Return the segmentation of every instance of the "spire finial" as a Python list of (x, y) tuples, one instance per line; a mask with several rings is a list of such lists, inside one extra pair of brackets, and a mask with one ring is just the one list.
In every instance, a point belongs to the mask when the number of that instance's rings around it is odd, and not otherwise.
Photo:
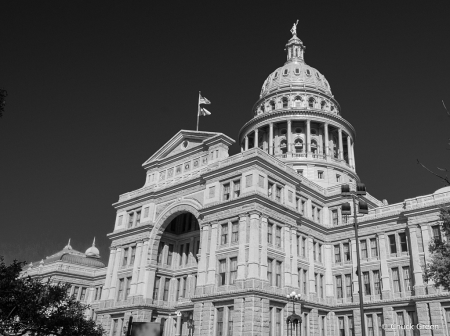
[(65, 249), (72, 249), (71, 244), (70, 246), (71, 240), (71, 238), (69, 238), (68, 243), (65, 247)]
[(293, 26), (290, 31), (291, 32), (293, 36), (297, 36), (297, 27), (299, 19), (298, 21), (297, 19), (296, 23), (293, 24)]
[(92, 246), (95, 247), (95, 236), (93, 240)]

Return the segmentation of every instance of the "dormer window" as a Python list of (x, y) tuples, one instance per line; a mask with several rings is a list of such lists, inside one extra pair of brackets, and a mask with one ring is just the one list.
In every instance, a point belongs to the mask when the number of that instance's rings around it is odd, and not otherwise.
[(316, 76), (318, 80), (320, 80), (320, 76), (318, 72), (316, 72)]
[(280, 148), (283, 154), (285, 154), (287, 151), (287, 144), (286, 140), (282, 140), (280, 144)]
[(295, 106), (296, 108), (300, 108), (301, 106), (301, 102), (302, 100), (300, 96), (296, 96), (295, 99)]
[(271, 110), (275, 110), (275, 102), (274, 101), (270, 101), (270, 103), (269, 103), (271, 107)]
[(310, 97), (308, 101), (309, 106), (310, 108), (314, 108), (315, 100), (313, 97)]
[(306, 71), (307, 76), (310, 77), (311, 76), (311, 72), (308, 68)]
[(288, 108), (288, 99), (285, 97), (283, 97), (282, 100), (282, 107), (284, 108)]
[(283, 72), (283, 76), (287, 76), (288, 74), (288, 69), (285, 69)]
[(295, 69), (295, 74), (298, 75), (300, 74), (300, 69), (298, 68)]

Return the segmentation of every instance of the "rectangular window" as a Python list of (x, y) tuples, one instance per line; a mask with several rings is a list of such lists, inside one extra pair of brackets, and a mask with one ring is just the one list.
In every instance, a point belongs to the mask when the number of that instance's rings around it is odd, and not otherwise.
[(223, 201), (226, 201), (230, 199), (230, 183), (227, 183), (223, 185)]
[(392, 275), (394, 291), (395, 292), (397, 293), (400, 292), (400, 286), (399, 273), (398, 268), (392, 268)]
[(406, 252), (408, 251), (407, 240), (406, 233), (402, 232), (403, 233), (399, 233), (399, 237), (400, 241), (401, 252)]
[(85, 287), (83, 287), (81, 288), (80, 301), (85, 301), (86, 297), (86, 292), (87, 288)]
[(136, 252), (136, 248), (134, 245), (131, 249), (130, 265), (134, 265)]
[(226, 259), (221, 259), (223, 260), (219, 260), (219, 285), (225, 285), (226, 283)]
[(377, 242), (376, 238), (372, 238), (371, 240), (370, 238), (371, 255), (372, 258), (378, 257), (378, 251)]
[(397, 322), (398, 326), (397, 331), (398, 329), (399, 336), (406, 336), (406, 331), (404, 327), (405, 324), (403, 312), (397, 312)]
[(337, 298), (339, 299), (343, 297), (342, 286), (342, 276), (338, 275), (340, 276), (336, 276), (336, 286)]
[(348, 298), (352, 298), (352, 283), (351, 274), (346, 274), (345, 277), (346, 293), (346, 297)]
[(224, 336), (223, 332), (223, 328), (224, 308), (222, 307), (217, 309), (217, 336)]
[(181, 287), (181, 283), (182, 279), (181, 278), (177, 278), (179, 279), (176, 279), (176, 292), (175, 301), (178, 301), (181, 296), (181, 292), (182, 288)]
[(126, 300), (128, 297), (130, 293), (130, 289), (131, 283), (132, 278), (131, 277), (127, 277), (126, 280), (126, 284), (124, 300)]
[(253, 175), (249, 174), (251, 175), (247, 175), (246, 178), (246, 187), (251, 187), (252, 185), (252, 181)]
[(136, 214), (136, 224), (134, 225), (138, 226), (140, 223), (141, 215), (141, 211), (137, 211)]
[(223, 245), (228, 243), (228, 224), (225, 224), (221, 225), (221, 244)]
[(268, 237), (267, 235), (268, 242), (269, 244), (273, 244), (273, 224), (269, 224), (268, 227)]
[(158, 298), (160, 283), (161, 277), (157, 276), (155, 279), (155, 282), (153, 296), (153, 300), (158, 300)]
[(404, 291), (410, 291), (411, 289), (410, 271), (409, 266), (405, 266), (404, 268), (403, 266), (403, 273), (404, 287)]
[(380, 277), (380, 272), (378, 270), (374, 270), (373, 273), (374, 289), (374, 293), (375, 295), (379, 295), (381, 294)]
[(321, 336), (325, 336), (326, 335), (325, 330), (325, 316), (319, 316), (320, 328), (320, 334)]
[(233, 190), (234, 198), (236, 198), (240, 196), (240, 180), (235, 180), (233, 186)]
[(322, 262), (322, 244), (318, 243), (318, 261), (321, 262)]
[(183, 277), (182, 280), (181, 284), (182, 288), (180, 293), (182, 297), (184, 297), (185, 299), (186, 295), (187, 281), (187, 277)]
[(123, 215), (120, 215), (118, 218), (118, 226), (121, 226), (122, 225)]
[(336, 181), (338, 184), (341, 180), (341, 176), (338, 174), (336, 174)]
[(446, 309), (445, 312), (445, 316), (447, 328), (447, 331), (450, 332), (450, 309)]
[(278, 308), (276, 310), (276, 331), (275, 335), (278, 336), (282, 336), (282, 327), (281, 323), (282, 317), (281, 318), (282, 313), (282, 310)]
[(129, 217), (128, 228), (131, 228), (133, 226), (134, 218), (134, 212), (130, 212), (132, 213), (129, 213)]
[(162, 262), (162, 258), (164, 246), (164, 244), (165, 243), (161, 242), (159, 244), (157, 256), (157, 260), (158, 264), (161, 264)]
[(363, 272), (363, 276), (364, 288), (365, 295), (371, 295), (370, 280), (370, 276), (369, 272)]
[(232, 222), (232, 231), (231, 242), (235, 243), (239, 242), (239, 224), (236, 220), (236, 222)]
[(271, 198), (273, 190), (273, 188), (274, 184), (269, 182), (268, 185), (268, 194), (269, 198)]
[(233, 334), (233, 322), (234, 308), (233, 306), (229, 306), (228, 309), (228, 327), (227, 325), (228, 332), (227, 336), (232, 336)]
[(351, 259), (350, 248), (349, 243), (344, 243), (343, 246), (344, 261), (350, 261)]
[(211, 186), (210, 188), (209, 186), (209, 198), (214, 198), (215, 194), (215, 186)]
[(323, 179), (324, 178), (324, 174), (323, 171), (318, 171), (318, 179)]
[(361, 258), (366, 259), (368, 258), (367, 243), (367, 239), (366, 241), (365, 239), (360, 241), (361, 249)]
[(235, 281), (237, 277), (237, 257), (235, 257), (230, 259), (230, 279), (229, 284), (235, 284)]
[(167, 265), (170, 266), (171, 266), (172, 262), (173, 253), (173, 249), (174, 245), (173, 244), (169, 244), (167, 259)]
[(163, 301), (168, 301), (169, 288), (170, 284), (170, 279), (166, 278), (165, 280), (164, 287), (163, 297)]
[(125, 279), (123, 279), (125, 278), (119, 279), (119, 281), (118, 296), (117, 300), (120, 301), (123, 299), (124, 285), (124, 283)]
[(271, 287), (273, 284), (273, 259), (268, 259), (268, 263), (267, 276), (269, 284)]
[(374, 336), (374, 329), (373, 322), (373, 318), (372, 314), (367, 314), (366, 316), (367, 322), (367, 326), (368, 336)]
[(332, 224), (335, 226), (339, 225), (338, 224), (338, 210), (332, 210)]
[(324, 277), (321, 273), (319, 276), (319, 297), (322, 298), (323, 298), (323, 290), (324, 288), (323, 287)]
[(118, 333), (118, 323), (119, 323), (118, 319), (114, 319), (113, 321), (113, 325), (112, 336), (116, 336), (120, 335)]
[(340, 245), (334, 245), (334, 251), (335, 259), (335, 263), (339, 263), (341, 262), (341, 258)]
[(264, 176), (260, 175), (259, 176), (258, 181), (258, 185), (260, 188), (264, 188)]
[[(410, 325), (412, 325), (416, 326), (418, 322), (416, 312), (412, 311), (407, 311), (409, 322)], [(411, 334), (414, 336), (420, 336), (419, 332), (421, 332), (416, 328), (414, 328)]]
[(344, 318), (345, 317), (339, 317), (338, 319), (339, 335), (340, 336), (345, 336)]
[(144, 218), (147, 218), (149, 214), (149, 207), (145, 207), (147, 208), (144, 208)]
[(389, 235), (388, 237), (389, 241), (390, 251), (391, 254), (395, 254), (397, 253), (396, 242), (395, 235)]
[(276, 192), (275, 199), (277, 202), (281, 202), (281, 191), (282, 189), (280, 187), (276, 186)]
[(313, 242), (313, 260), (316, 261), (317, 261), (316, 253), (317, 247), (317, 243), (315, 242)]
[(291, 202), (293, 201), (293, 193), (290, 189), (288, 192), (288, 201)]
[(348, 316), (348, 322), (349, 334), (350, 336), (354, 336), (354, 327), (353, 318), (352, 316)]
[(273, 332), (272, 330), (273, 324), (274, 326), (273, 319), (274, 307), (269, 307), (269, 336), (273, 336)]
[(280, 261), (276, 261), (276, 284), (275, 284), (277, 287), (281, 287), (281, 263)]
[(302, 256), (305, 257), (306, 257), (306, 238), (302, 238)]
[(303, 283), (303, 294), (307, 294), (307, 270), (303, 270), (303, 275), (302, 279)]
[(277, 247), (281, 247), (281, 228), (280, 226), (276, 226), (275, 231), (275, 243)]
[(124, 248), (123, 253), (123, 259), (122, 266), (127, 266), (128, 260), (128, 256), (129, 250), (128, 248)]
[(441, 240), (441, 235), (440, 226), (438, 225), (434, 225), (436, 226), (432, 226), (432, 230), (433, 238), (435, 241), (440, 242)]
[(182, 266), (183, 259), (184, 245), (185, 244), (181, 244), (179, 247), (179, 266)]
[(314, 275), (314, 281), (315, 291), (317, 295), (318, 293), (318, 275), (316, 272)]
[(383, 327), (382, 314), (377, 314), (377, 322), (378, 336), (384, 336), (383, 330), (384, 331)]

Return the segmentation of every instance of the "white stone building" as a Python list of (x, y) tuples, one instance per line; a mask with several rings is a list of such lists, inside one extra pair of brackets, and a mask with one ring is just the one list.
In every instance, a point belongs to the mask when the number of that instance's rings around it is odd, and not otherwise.
[[(303, 42), (295, 34), (286, 45), (287, 62), (269, 75), (253, 108), (254, 117), (241, 128), (238, 139), (242, 152), (229, 157), (228, 148), (235, 141), (222, 133), (181, 130), (143, 164), (146, 175), (144, 187), (119, 196), (114, 206), (118, 214), (110, 234), (111, 250), (107, 267), (102, 266), (94, 247), (82, 254), (69, 247), (26, 270), (31, 274), (49, 275), (74, 284), (73, 293), (93, 306), (88, 315), (104, 325), (111, 336), (119, 336), (130, 315), (137, 321), (158, 321), (164, 326), (164, 335), (286, 335), (286, 317), (292, 313), (292, 303), (287, 303), (286, 294), (295, 291), (301, 294), (302, 335), (314, 336), (357, 335), (361, 333), (356, 270), (356, 251), (352, 219), (341, 216), (341, 184), (349, 184), (353, 192), (358, 181), (354, 151), (356, 137), (354, 127), (342, 117), (341, 108), (331, 92), (330, 85), (322, 74), (305, 63)], [(360, 219), (360, 239), (367, 336), (419, 335), (450, 336), (450, 294), (422, 280), (422, 268), (430, 257), (427, 246), (433, 237), (440, 237), (439, 206), (450, 204), (450, 187), (432, 193), (390, 205), (369, 195), (363, 197), (369, 206), (369, 214)], [(382, 329), (382, 324), (436, 324), (438, 329), (410, 331)]]

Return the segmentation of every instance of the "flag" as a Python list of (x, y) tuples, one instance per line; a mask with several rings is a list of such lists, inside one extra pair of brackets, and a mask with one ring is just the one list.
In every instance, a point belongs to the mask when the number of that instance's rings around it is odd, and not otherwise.
[(211, 113), (207, 110), (204, 108), (200, 108), (199, 111), (199, 116), (204, 116), (211, 115)]
[(211, 103), (207, 98), (203, 97), (200, 95), (199, 100), (199, 104), (211, 104)]

